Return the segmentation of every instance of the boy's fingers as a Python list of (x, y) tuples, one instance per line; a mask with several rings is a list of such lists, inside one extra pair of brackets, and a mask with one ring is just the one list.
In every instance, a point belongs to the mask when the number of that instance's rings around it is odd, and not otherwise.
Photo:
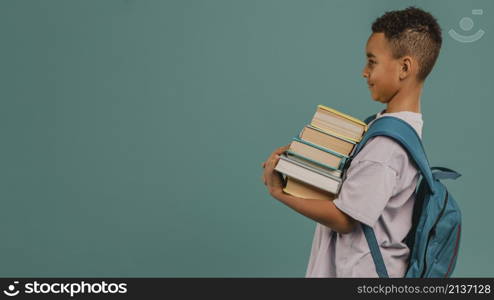
[(268, 164), (270, 168), (273, 167), (274, 167), (274, 162), (276, 159), (276, 155), (278, 154), (273, 154), (273, 158), (272, 156), (271, 159), (270, 159)]
[(283, 153), (287, 150), (288, 150), (290, 146), (289, 144), (284, 146), (283, 146), (276, 149), (273, 153), (274, 154), (275, 154), (279, 155)]
[(280, 159), (279, 158), (279, 155), (284, 153), (285, 151), (289, 149), (290, 144), (288, 144), (288, 145), (277, 148), (276, 150), (272, 152), (266, 161), (262, 163), (262, 167), (265, 168), (268, 163), (276, 158)]
[(271, 157), (267, 163), (266, 162), (266, 167), (272, 170), (270, 171), (273, 171), (276, 166), (277, 163), (279, 159), (279, 156), (275, 154), (272, 158)]
[(284, 153), (286, 151), (281, 149), (279, 150), (277, 150), (272, 153), (269, 159), (272, 160), (276, 157)]
[(282, 154), (286, 150), (288, 149), (284, 146), (279, 148), (274, 152), (277, 154)]

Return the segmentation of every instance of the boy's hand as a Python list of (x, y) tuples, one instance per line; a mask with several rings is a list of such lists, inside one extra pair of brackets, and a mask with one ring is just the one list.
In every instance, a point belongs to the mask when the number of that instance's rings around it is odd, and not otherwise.
[(273, 152), (271, 154), (266, 161), (261, 164), (264, 169), (263, 176), (263, 182), (267, 187), (269, 192), (272, 196), (276, 198), (276, 194), (283, 193), (283, 188), (282, 175), (276, 171), (274, 169), (279, 160), (279, 155), (288, 150), (290, 145), (288, 145), (278, 148)]

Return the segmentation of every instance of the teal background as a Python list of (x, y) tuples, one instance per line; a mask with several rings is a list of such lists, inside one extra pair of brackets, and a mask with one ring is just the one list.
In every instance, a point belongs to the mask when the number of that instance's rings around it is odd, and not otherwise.
[[(270, 197), (261, 181), (261, 164), (275, 148), (286, 144), (312, 117), (317, 104), (325, 104), (362, 119), (384, 108), (372, 100), (361, 72), (365, 63), (364, 51), (372, 22), (386, 11), (416, 5), (436, 15), (443, 30), (443, 48), (437, 64), (427, 81), (422, 97), (425, 143), (431, 164), (451, 167), (464, 175), (459, 180), (446, 183), (463, 210), (463, 231), (460, 255), (454, 277), (493, 276), (491, 218), (494, 206), (491, 194), (493, 85), (494, 1), (299, 1), (273, 0), (251, 1), (225, 0), (191, 1), (4, 1), (0, 1), (1, 156), (0, 276), (241, 277), (304, 277), (316, 223)], [(482, 28), (486, 33), (482, 39), (468, 44), (455, 41), (447, 33), (452, 27), (459, 32), (459, 19), (471, 16), (475, 23), (472, 32)], [(471, 9), (483, 9), (483, 16), (472, 16)]]

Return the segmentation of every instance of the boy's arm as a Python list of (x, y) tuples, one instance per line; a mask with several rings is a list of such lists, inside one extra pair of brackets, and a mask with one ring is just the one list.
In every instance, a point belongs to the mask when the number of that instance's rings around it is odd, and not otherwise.
[(275, 150), (262, 165), (264, 169), (263, 174), (263, 182), (267, 187), (270, 195), (277, 199), (301, 214), (340, 233), (350, 233), (358, 222), (339, 209), (333, 204), (333, 201), (318, 199), (308, 199), (297, 197), (287, 194), (283, 190), (283, 183), (281, 178), (281, 174), (274, 170), (276, 165), (279, 160), (279, 155), (288, 149), (290, 145), (286, 145)]
[(331, 201), (320, 199), (308, 199), (297, 197), (281, 192), (274, 192), (272, 196), (299, 213), (315, 221), (332, 229), (337, 232), (342, 234), (351, 232), (358, 222), (337, 208)]

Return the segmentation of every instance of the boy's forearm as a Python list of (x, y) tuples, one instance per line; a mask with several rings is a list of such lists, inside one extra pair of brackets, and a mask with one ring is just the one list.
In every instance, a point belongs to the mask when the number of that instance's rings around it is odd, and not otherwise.
[(293, 196), (283, 192), (272, 196), (274, 197), (286, 205), (303, 215), (340, 233), (346, 233), (350, 232), (355, 224), (355, 221), (337, 208), (332, 201), (320, 199), (307, 199)]

